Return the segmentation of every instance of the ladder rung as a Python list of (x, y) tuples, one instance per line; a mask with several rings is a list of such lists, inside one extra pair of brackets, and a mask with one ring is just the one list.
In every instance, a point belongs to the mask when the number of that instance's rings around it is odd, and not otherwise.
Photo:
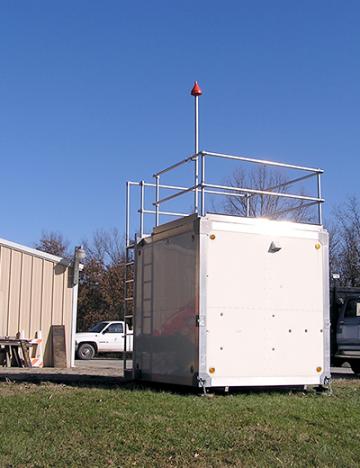
[(134, 300), (134, 297), (129, 297), (124, 299), (126, 300), (124, 301), (129, 301)]
[(128, 261), (125, 265), (127, 266), (134, 265), (135, 262), (133, 261), (129, 262)]
[(125, 248), (129, 249), (133, 249), (135, 246), (135, 244), (130, 244)]
[(125, 315), (124, 318), (133, 318), (133, 315)]
[(134, 282), (134, 279), (129, 279), (131, 280), (126, 280), (125, 283), (130, 283)]

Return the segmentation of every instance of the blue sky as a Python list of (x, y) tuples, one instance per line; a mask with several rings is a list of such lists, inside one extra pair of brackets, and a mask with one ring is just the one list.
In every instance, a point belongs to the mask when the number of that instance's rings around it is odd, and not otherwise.
[(360, 3), (356, 1), (277, 1), (156, 1), (32, 1), (2, 0), (0, 7), (0, 192), (2, 207), (0, 237), (31, 245), (38, 239), (43, 229), (60, 231), (74, 244), (91, 235), (97, 229), (124, 228), (124, 185), (126, 179), (150, 179), (153, 172), (190, 154), (193, 149), (193, 102), (189, 94), (194, 78), (199, 81), (204, 93), (201, 99), (201, 148), (325, 168), (324, 190), (328, 211), (349, 194), (359, 195), (360, 115)]

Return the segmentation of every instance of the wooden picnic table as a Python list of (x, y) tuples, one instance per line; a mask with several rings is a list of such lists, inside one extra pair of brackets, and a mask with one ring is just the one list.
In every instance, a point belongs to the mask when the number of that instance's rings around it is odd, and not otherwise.
[(0, 337), (0, 353), (4, 355), (2, 362), (2, 365), (0, 361), (0, 366), (7, 367), (32, 367), (32, 365), (29, 353), (29, 349), (32, 345), (30, 340), (7, 337)]

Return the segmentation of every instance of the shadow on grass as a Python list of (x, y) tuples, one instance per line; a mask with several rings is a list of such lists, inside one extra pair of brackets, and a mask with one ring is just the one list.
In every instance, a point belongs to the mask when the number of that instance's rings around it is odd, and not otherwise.
[[(48, 383), (61, 384), (73, 387), (82, 388), (93, 388), (112, 389), (116, 388), (120, 391), (150, 391), (155, 393), (164, 392), (185, 396), (194, 395), (203, 396), (203, 389), (195, 387), (161, 383), (133, 381), (120, 377), (98, 375), (68, 374), (40, 373), (32, 372), (23, 373), (20, 371), (16, 373), (4, 373), (0, 374), (0, 382), (19, 383), (30, 383), (35, 384)], [(305, 391), (303, 386), (283, 387), (231, 387), (226, 393), (224, 388), (213, 388), (207, 391), (207, 396), (231, 395), (244, 394), (276, 394), (302, 393)], [(339, 374), (340, 378), (354, 379), (357, 376)]]
[(23, 373), (21, 371), (14, 373), (15, 372), (8, 373), (4, 372), (0, 374), (0, 382), (17, 383), (30, 383), (35, 384), (48, 383), (61, 384), (74, 387), (78, 387), (115, 388), (120, 390), (135, 391), (141, 391), (148, 390), (156, 392), (168, 391), (170, 393), (185, 394), (193, 394), (200, 393), (200, 389), (193, 387), (137, 381), (132, 380), (121, 377), (97, 375), (88, 375), (72, 373), (71, 374), (38, 372), (29, 372)]

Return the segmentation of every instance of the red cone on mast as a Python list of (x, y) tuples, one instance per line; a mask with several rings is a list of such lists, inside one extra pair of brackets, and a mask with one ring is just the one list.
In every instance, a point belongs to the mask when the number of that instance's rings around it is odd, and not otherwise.
[(200, 87), (197, 81), (195, 81), (194, 85), (191, 91), (191, 95), (194, 96), (198, 96), (202, 95), (202, 92)]

